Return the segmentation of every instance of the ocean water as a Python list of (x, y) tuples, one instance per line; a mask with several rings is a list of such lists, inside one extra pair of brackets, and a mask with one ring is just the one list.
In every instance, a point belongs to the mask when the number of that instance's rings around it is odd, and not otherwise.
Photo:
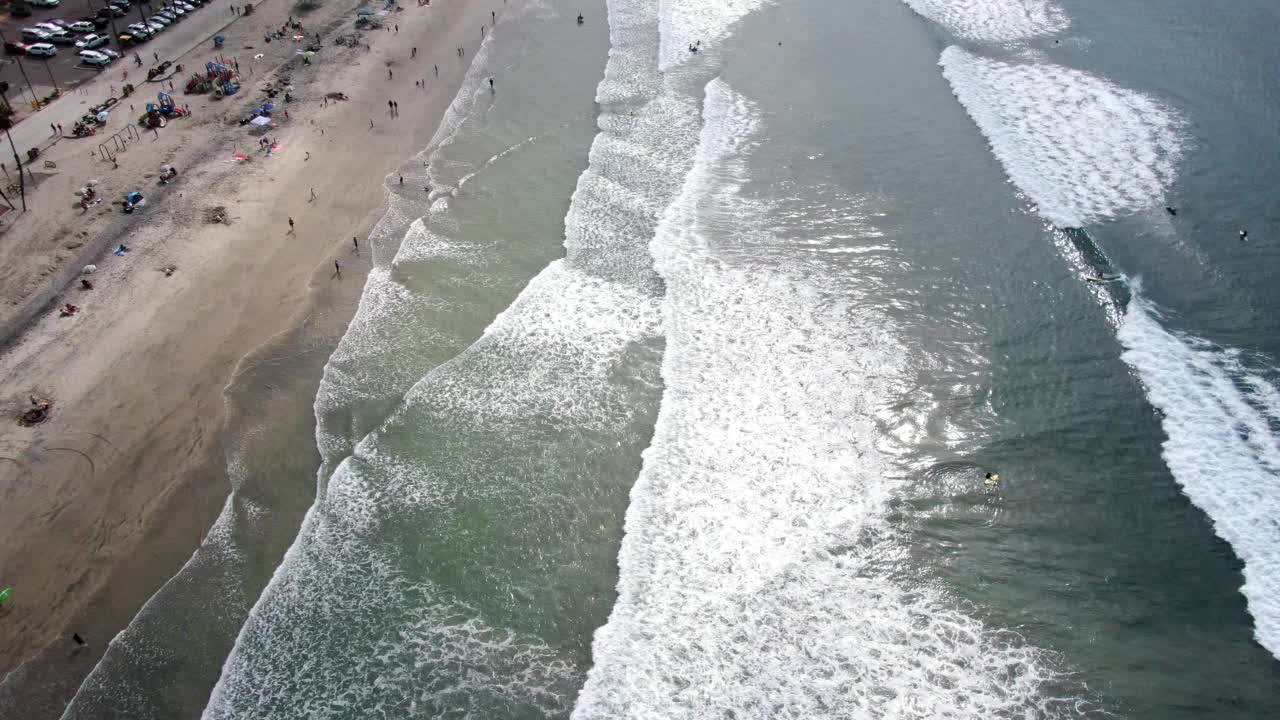
[[(210, 532), (270, 532), (272, 512), (314, 485), (315, 500), (278, 567), (250, 553), (202, 550), (192, 561), (244, 593), (219, 614), (198, 662), (176, 661), (161, 595), (116, 642), (65, 716), (210, 718), (1272, 718), (1280, 714), (1280, 331), (1275, 317), (1280, 168), (1273, 162), (1280, 51), (1266, 36), (1280, 11), (1260, 0), (1243, 0), (1228, 11), (1199, 3), (1078, 0), (616, 0), (580, 6), (516, 0), (487, 41), (436, 140), (405, 165), (406, 192), (391, 186), (386, 214), (371, 236), (377, 258), (355, 315), (324, 367), (313, 405), (315, 437), (275, 427), (233, 457), (246, 478), (289, 473), (252, 523), (250, 497), (232, 497), (243, 518)], [(183, 575), (160, 594), (182, 595)], [(502, 71), (496, 93), (482, 79)]]

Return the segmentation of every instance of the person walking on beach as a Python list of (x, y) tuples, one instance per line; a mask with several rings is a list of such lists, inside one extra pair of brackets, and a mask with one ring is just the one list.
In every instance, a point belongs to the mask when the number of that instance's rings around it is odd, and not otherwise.
[(491, 77), (487, 79), (491, 89), (492, 91), (494, 88), (494, 79)]
[(393, 72), (389, 67), (388, 72), (388, 78), (390, 81), (393, 77)]
[(290, 230), (291, 234), (294, 230), (295, 224), (293, 219), (292, 217), (288, 217), (288, 223)]
[(340, 266), (338, 260), (334, 259), (335, 272), (335, 276), (339, 276), (339, 278), (341, 273), (340, 269)]
[(64, 134), (63, 133), (63, 127), (61, 124), (57, 124), (57, 133), (60, 135)]
[(313, 202), (317, 199), (316, 194), (313, 187), (310, 190), (310, 201)]
[(352, 240), (353, 244), (354, 251), (358, 254), (359, 248), (358, 241), (356, 236), (353, 236)]
[(84, 648), (88, 647), (86, 641), (77, 633), (73, 633), (72, 638), (74, 643), (80, 648)]
[(373, 129), (374, 127), (374, 123), (372, 119), (370, 119), (369, 124), (370, 129)]
[(417, 50), (416, 46), (411, 49), (411, 59), (416, 58)]
[(433, 65), (434, 76), (438, 78), (438, 65)]
[(492, 22), (496, 24), (496, 11), (491, 11), (491, 18)]
[(153, 52), (154, 61), (158, 63), (159, 59), (158, 52)]
[(51, 134), (53, 135), (57, 135), (58, 133), (56, 126), (54, 123), (50, 123), (51, 130)]

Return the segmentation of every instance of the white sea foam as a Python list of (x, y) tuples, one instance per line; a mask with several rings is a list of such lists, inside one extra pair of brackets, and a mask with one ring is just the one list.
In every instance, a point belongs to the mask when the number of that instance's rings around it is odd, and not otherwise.
[(942, 53), (940, 64), (954, 92), (987, 139), (1012, 181), (1036, 203), (1040, 214), (1058, 227), (1072, 227), (1162, 204), (1181, 157), (1181, 120), (1175, 111), (1147, 95), (1119, 87), (1085, 72), (1045, 63), (1010, 63), (984, 58), (952, 45)]
[(1071, 712), (1042, 693), (1050, 674), (1040, 653), (1009, 634), (989, 630), (928, 587), (905, 587), (892, 577), (903, 552), (883, 519), (895, 486), (878, 459), (875, 409), (903, 356), (884, 316), (849, 302), (852, 288), (829, 288), (812, 267), (796, 273), (775, 255), (763, 262), (715, 249), (707, 228), (731, 219), (740, 235), (766, 232), (761, 209), (739, 195), (741, 160), (758, 122), (751, 104), (718, 79), (706, 87), (705, 121), (695, 162), (679, 197), (665, 212), (651, 248), (667, 288), (663, 308), (667, 347), (663, 362), (664, 395), (654, 438), (633, 491), (620, 557), (619, 600), (594, 642), (594, 664), (575, 710), (575, 718), (832, 717), (963, 718), (984, 717), (1048, 717)]
[(1135, 290), (1117, 334), (1125, 349), (1122, 358), (1138, 372), (1152, 404), (1161, 411), (1161, 421), (1168, 438), (1163, 447), (1163, 458), (1186, 495), (1212, 519), (1216, 534), (1228, 542), (1244, 563), (1242, 591), (1255, 620), (1255, 639), (1280, 659), (1280, 435), (1280, 394), (1268, 381), (1242, 365), (1236, 351), (1216, 346), (1199, 338), (1172, 332), (1162, 327), (1158, 310)]
[[(660, 67), (665, 71), (686, 60), (696, 57), (695, 53), (690, 52), (689, 46), (701, 42), (701, 52), (712, 51), (716, 43), (726, 37), (734, 24), (744, 17), (771, 3), (773, 0), (716, 0), (709, 2), (692, 2), (688, 0), (660, 0)], [(611, 18), (615, 2), (610, 4)]]
[(903, 0), (917, 13), (943, 26), (959, 37), (976, 42), (1007, 43), (1063, 31), (1069, 27), (1070, 22), (1065, 12), (1053, 0)]

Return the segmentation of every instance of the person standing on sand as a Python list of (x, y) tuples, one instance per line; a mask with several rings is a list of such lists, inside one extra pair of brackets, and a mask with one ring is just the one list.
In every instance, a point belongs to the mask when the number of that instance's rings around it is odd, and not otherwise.
[(491, 11), (491, 18), (492, 22), (496, 24), (496, 11)]
[(354, 250), (358, 255), (359, 249), (358, 241), (356, 236), (353, 236), (352, 241)]
[(295, 224), (293, 219), (292, 217), (288, 217), (288, 223), (290, 230), (291, 233), (292, 231), (293, 233)]
[(334, 259), (335, 272), (335, 276), (340, 276), (341, 272), (340, 270), (340, 266), (338, 260)]
[(416, 46), (411, 49), (411, 59), (416, 58), (417, 50)]
[(158, 63), (159, 59), (158, 52), (153, 52), (154, 61)]
[(393, 72), (389, 67), (388, 72), (388, 78), (390, 81), (393, 77)]
[(373, 129), (374, 127), (374, 123), (372, 119), (370, 119), (369, 124), (370, 129)]
[(310, 201), (313, 202), (317, 199), (316, 194), (313, 187), (310, 190)]
[(51, 134), (54, 135), (58, 134), (57, 129), (54, 123), (50, 123), (51, 130)]
[(73, 633), (72, 638), (74, 643), (80, 648), (87, 648), (88, 646), (87, 642), (77, 633)]
[(438, 79), (438, 65), (433, 65), (434, 74)]

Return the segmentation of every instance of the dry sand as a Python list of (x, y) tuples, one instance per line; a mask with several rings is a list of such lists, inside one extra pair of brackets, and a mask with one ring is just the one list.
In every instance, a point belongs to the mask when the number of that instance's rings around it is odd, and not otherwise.
[[(15, 589), (0, 619), (0, 676), (41, 650), (68, 653), (73, 630), (91, 639), (81, 673), (154, 591), (191, 555), (228, 493), (218, 439), (224, 417), (223, 391), (243, 356), (299, 321), (314, 286), (362, 282), (367, 257), (352, 253), (352, 236), (364, 238), (384, 200), (383, 179), (426, 144), (458, 87), (491, 9), (502, 10), (502, 1), (434, 0), (429, 8), (410, 4), (386, 20), (400, 29), (360, 33), (372, 50), (338, 47), (331, 41), (350, 30), (355, 4), (333, 0), (300, 19), (309, 31), (324, 32), (325, 47), (310, 67), (299, 63), (293, 43), (262, 44), (262, 32), (280, 25), (293, 7), (273, 0), (228, 30), (223, 54), (239, 58), (246, 91), (224, 101), (175, 94), (195, 112), (119, 155), (120, 167), (86, 157), (90, 146), (70, 144), (30, 201), (34, 209), (0, 236), (2, 299), (11, 304), (34, 296), (75, 259), (74, 243), (127, 243), (133, 250), (123, 257), (102, 255), (91, 292), (66, 287), (56, 302), (74, 302), (81, 311), (66, 319), (50, 306), (0, 354), (6, 430), (0, 446), (0, 583)], [(233, 120), (264, 98), (258, 89), (282, 63), (296, 88), (289, 119), (270, 133), (284, 148), (269, 159), (256, 149), (256, 138)], [(70, 190), (94, 176), (109, 201), (134, 188), (148, 195), (148, 205), (130, 217), (104, 202), (82, 218)], [(33, 394), (54, 400), (53, 417), (39, 426), (24, 429), (14, 421)], [(174, 163), (181, 171), (178, 182), (157, 192), (155, 173), (161, 163)], [(231, 224), (207, 224), (203, 215), (215, 206), (226, 206)], [(177, 61), (201, 67), (212, 52), (202, 47)], [(346, 91), (351, 100), (322, 102), (325, 91)], [(388, 116), (387, 99), (401, 103), (399, 118)], [(230, 162), (236, 149), (253, 157), (248, 163)], [(456, 56), (458, 46), (468, 48), (466, 61)], [(413, 83), (427, 77), (426, 92)], [(335, 258), (344, 272), (334, 277)], [(170, 277), (159, 269), (177, 266)]]

